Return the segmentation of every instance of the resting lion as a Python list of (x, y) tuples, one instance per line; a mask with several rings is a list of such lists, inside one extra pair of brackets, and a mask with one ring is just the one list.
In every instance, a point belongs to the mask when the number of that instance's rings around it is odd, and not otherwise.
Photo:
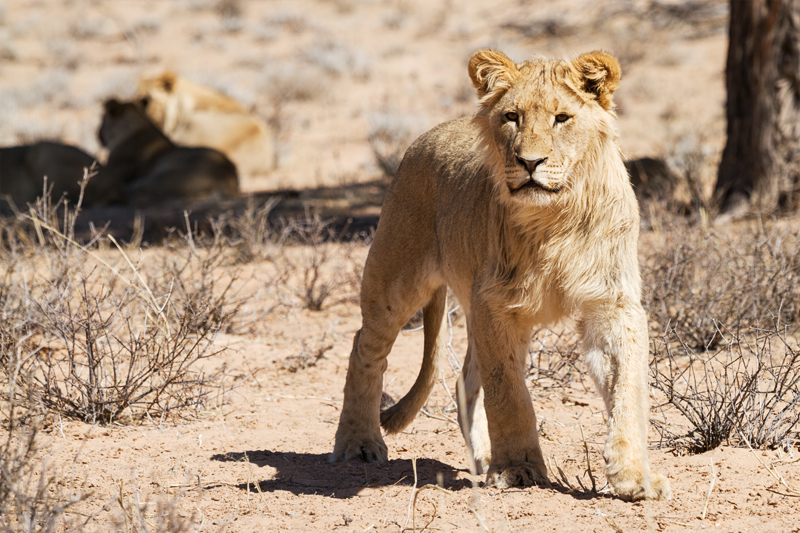
[(112, 99), (104, 103), (104, 113), (99, 132), (100, 141), (109, 151), (108, 160), (97, 176), (90, 181), (97, 195), (109, 203), (129, 203), (145, 205), (171, 199), (197, 200), (201, 199), (237, 196), (239, 191), (237, 172), (233, 163), (221, 152), (209, 148), (177, 146), (156, 127), (145, 114), (142, 102), (128, 102), (122, 103)]
[[(440, 336), (448, 285), (465, 310), (470, 341), (458, 390), (461, 428), (478, 467), (487, 473), (487, 483), (501, 487), (548, 483), (548, 475), (538, 438), (536, 420), (525, 379), (526, 356), (533, 325), (553, 323), (576, 312), (580, 314), (588, 366), (608, 408), (608, 437), (604, 452), (607, 477), (619, 496), (628, 500), (669, 498), (670, 488), (667, 478), (650, 470), (647, 457), (648, 399), (648, 325), (641, 303), (641, 283), (637, 257), (639, 213), (618, 146), (612, 95), (621, 77), (617, 60), (603, 51), (587, 53), (570, 62), (538, 59), (515, 64), (499, 51), (480, 50), (469, 61), (469, 74), (481, 100), (478, 115), (440, 125), (416, 140), (408, 150), (387, 193), (378, 228), (365, 265), (361, 295), (362, 327), (355, 337), (345, 384), (343, 406), (331, 460), (363, 459), (368, 462), (386, 462), (388, 453), (379, 426), (394, 434), (408, 425), (424, 404), (436, 380), (443, 343)], [(380, 413), (382, 378), (393, 342), (406, 321), (422, 306), (425, 337), (422, 369), (410, 392), (392, 407)]]
[(267, 173), (274, 168), (274, 139), (265, 121), (253, 115), (234, 99), (205, 86), (192, 82), (168, 71), (157, 77), (142, 77), (138, 84), (138, 96), (148, 98), (147, 114), (168, 137), (178, 144), (189, 146), (208, 146), (222, 151), (235, 163), (242, 176)]
[(80, 184), (84, 175), (84, 169), (92, 168), (95, 158), (73, 146), (56, 142), (41, 141), (32, 144), (0, 148), (0, 196), (9, 196), (17, 206), (22, 207), (42, 196), (44, 191), (44, 179), (46, 175), (48, 189), (51, 189), (51, 198), (57, 200), (64, 194), (73, 202), (77, 202), (80, 192)]

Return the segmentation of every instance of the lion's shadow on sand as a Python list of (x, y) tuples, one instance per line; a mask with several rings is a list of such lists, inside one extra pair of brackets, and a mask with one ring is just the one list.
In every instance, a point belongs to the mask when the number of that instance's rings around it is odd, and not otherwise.
[[(212, 455), (211, 459), (216, 461), (249, 463), (259, 467), (268, 466), (276, 469), (277, 473), (270, 479), (265, 480), (253, 479), (236, 486), (241, 489), (256, 493), (287, 491), (296, 495), (313, 494), (345, 499), (355, 496), (366, 488), (413, 486), (414, 480), (412, 461), (408, 459), (394, 459), (383, 465), (370, 464), (355, 460), (339, 463), (328, 463), (328, 454), (318, 454), (283, 452), (267, 450), (254, 450), (243, 452), (233, 452)], [(468, 471), (458, 469), (434, 459), (417, 459), (417, 487), (439, 483), (451, 492), (472, 487)]]

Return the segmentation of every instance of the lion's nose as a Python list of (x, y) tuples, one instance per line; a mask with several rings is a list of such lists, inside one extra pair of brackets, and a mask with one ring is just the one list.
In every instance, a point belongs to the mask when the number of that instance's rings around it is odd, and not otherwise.
[(539, 165), (545, 163), (547, 159), (546, 157), (532, 160), (526, 159), (520, 157), (516, 157), (517, 160), (522, 166), (526, 168), (529, 174), (534, 174), (533, 173)]

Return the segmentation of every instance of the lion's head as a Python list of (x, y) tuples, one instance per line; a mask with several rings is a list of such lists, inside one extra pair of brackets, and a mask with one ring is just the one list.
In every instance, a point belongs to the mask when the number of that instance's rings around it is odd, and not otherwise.
[(171, 71), (166, 71), (160, 75), (155, 77), (143, 77), (138, 81), (137, 92), (137, 97), (146, 97), (151, 101), (147, 107), (147, 114), (153, 122), (166, 130), (175, 125), (169, 124), (168, 115), (174, 114), (174, 109), (170, 109), (170, 105), (175, 106), (169, 102), (174, 98), (175, 88), (179, 81), (178, 75)]
[(537, 59), (516, 64), (503, 54), (493, 50), (480, 50), (473, 55), (469, 63), (469, 74), (481, 100), (478, 118), (482, 125), (482, 143), (495, 169), (496, 186), (503, 200), (541, 206), (548, 205), (583, 187), (582, 179), (591, 173), (587, 167), (603, 158), (599, 152), (604, 139), (616, 138), (612, 96), (620, 80), (621, 71), (617, 60), (606, 52), (595, 51), (580, 56), (572, 61), (547, 60)]
[(140, 131), (144, 128), (153, 128), (152, 124), (145, 115), (144, 110), (149, 102), (145, 99), (132, 102), (121, 102), (115, 99), (110, 99), (104, 103), (104, 112), (98, 134), (99, 139), (102, 145), (112, 150), (120, 143), (135, 133)]

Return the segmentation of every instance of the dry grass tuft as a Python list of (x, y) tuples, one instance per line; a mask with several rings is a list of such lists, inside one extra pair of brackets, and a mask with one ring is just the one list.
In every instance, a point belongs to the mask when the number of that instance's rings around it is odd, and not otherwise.
[(16, 403), (16, 378), (25, 379), (25, 360), (32, 357), (18, 344), (2, 336), (3, 352), (10, 355), (1, 359), (0, 387), (10, 392), (0, 399), (0, 418), (5, 435), (0, 442), (0, 533), (39, 532), (43, 533), (80, 531), (83, 524), (67, 519), (66, 514), (73, 506), (85, 499), (85, 495), (66, 490), (52, 470), (41, 443), (41, 431), (44, 423), (43, 418), (33, 402)]
[(119, 491), (116, 498), (116, 502), (119, 507), (114, 523), (114, 531), (122, 533), (185, 533), (191, 531), (198, 531), (202, 529), (203, 523), (195, 524), (197, 517), (193, 514), (187, 518), (182, 517), (178, 509), (178, 498), (161, 496), (152, 501), (140, 501), (140, 491), (134, 486), (130, 496), (126, 497), (124, 493), (124, 485), (120, 483)]

